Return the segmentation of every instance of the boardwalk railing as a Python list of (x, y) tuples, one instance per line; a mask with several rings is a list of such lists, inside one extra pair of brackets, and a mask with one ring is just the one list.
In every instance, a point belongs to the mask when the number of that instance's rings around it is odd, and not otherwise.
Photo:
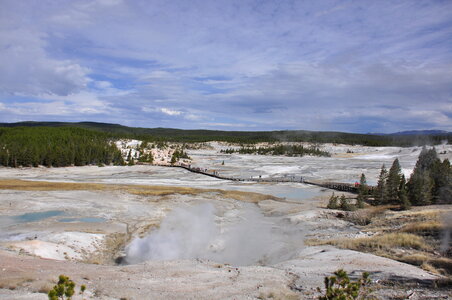
[(181, 163), (182, 164), (172, 165), (169, 167), (175, 167), (184, 169), (191, 172), (215, 178), (223, 180), (249, 182), (276, 183), (303, 183), (317, 186), (329, 189), (346, 192), (354, 193), (358, 194), (358, 186), (354, 184), (335, 182), (320, 182), (316, 181), (306, 180), (301, 176), (268, 177), (264, 178), (260, 177), (241, 178), (237, 177), (231, 177), (220, 175), (218, 171), (214, 170), (210, 170), (205, 168), (193, 167), (187, 164)]
[(354, 184), (343, 183), (333, 182), (320, 182), (304, 181), (304, 183), (305, 183), (322, 187), (339, 191), (341, 191), (353, 193), (358, 193), (358, 186)]

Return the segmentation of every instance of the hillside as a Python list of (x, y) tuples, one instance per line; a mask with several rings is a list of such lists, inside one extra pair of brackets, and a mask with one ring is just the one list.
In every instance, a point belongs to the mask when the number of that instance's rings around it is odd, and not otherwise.
[(207, 130), (202, 129), (196, 130), (187, 130), (168, 128), (151, 128), (129, 127), (117, 124), (90, 122), (80, 122), (76, 123), (66, 122), (19, 122), (17, 123), (0, 123), (0, 127), (74, 127), (88, 129), (107, 133), (113, 137), (128, 137), (152, 141), (159, 140), (179, 142), (205, 142), (213, 140), (238, 143), (277, 142), (283, 141), (296, 142), (328, 143), (361, 144), (367, 146), (408, 146), (428, 144), (439, 144), (445, 140), (452, 143), (452, 133), (447, 132), (434, 134), (430, 132), (424, 134), (422, 131), (408, 135), (403, 133), (399, 134), (386, 135), (364, 134), (337, 132), (330, 132), (295, 130), (269, 131), (229, 131)]

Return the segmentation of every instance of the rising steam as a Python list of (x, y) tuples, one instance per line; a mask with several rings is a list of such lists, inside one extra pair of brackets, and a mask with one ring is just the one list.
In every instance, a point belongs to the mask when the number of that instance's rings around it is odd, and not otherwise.
[(149, 260), (159, 260), (192, 259), (196, 258), (205, 259), (236, 265), (264, 264), (279, 261), (284, 255), (287, 259), (287, 249), (292, 248), (287, 245), (294, 241), (293, 236), (289, 237), (283, 233), (275, 231), (274, 225), (269, 218), (263, 216), (254, 205), (246, 205), (237, 215), (232, 217), (233, 222), (220, 222), (220, 218), (215, 215), (215, 208), (210, 202), (189, 207), (173, 209), (162, 222), (159, 228), (143, 238), (136, 238), (126, 249), (126, 262), (131, 264)]
[(444, 228), (442, 234), (441, 248), (441, 252), (446, 253), (451, 249), (451, 245), (452, 225), (452, 212), (451, 214), (450, 212), (443, 215), (443, 220)]

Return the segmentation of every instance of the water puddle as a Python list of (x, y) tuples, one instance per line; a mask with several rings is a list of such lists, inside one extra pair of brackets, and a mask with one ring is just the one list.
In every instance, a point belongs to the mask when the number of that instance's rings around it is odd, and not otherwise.
[[(54, 217), (63, 216), (67, 215), (65, 211), (59, 210), (52, 210), (50, 211), (36, 212), (13, 216), (0, 216), (0, 225), (4, 225), (8, 226), (12, 225), (25, 223), (36, 222), (46, 219)], [(62, 218), (57, 221), (60, 222), (68, 223), (72, 222), (97, 223), (101, 223), (106, 222), (106, 219), (101, 217), (65, 217), (67, 218)]]
[(81, 217), (79, 218), (63, 218), (58, 220), (59, 222), (70, 223), (75, 222), (94, 223), (102, 223), (106, 221), (106, 219), (99, 217)]
[(30, 213), (26, 213), (21, 215), (11, 216), (0, 216), (0, 224), (6, 224), (4, 223), (15, 224), (33, 222), (41, 221), (41, 220), (57, 216), (60, 216), (65, 214), (65, 212), (61, 210), (52, 210), (50, 211), (36, 212)]

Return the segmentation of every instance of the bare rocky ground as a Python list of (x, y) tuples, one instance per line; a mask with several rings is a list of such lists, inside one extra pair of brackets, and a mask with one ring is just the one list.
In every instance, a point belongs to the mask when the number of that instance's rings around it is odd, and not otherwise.
[[(179, 169), (148, 166), (107, 167), (0, 169), (0, 299), (47, 299), (46, 293), (53, 285), (60, 274), (68, 275), (77, 285), (86, 284), (84, 299), (311, 299), (319, 295), (315, 288), (323, 286), (323, 278), (341, 267), (357, 278), (363, 271), (371, 272), (375, 297), (383, 299), (446, 299), (452, 295), (446, 287), (433, 287), (442, 277), (414, 266), (370, 254), (327, 246), (306, 246), (303, 241), (307, 239), (352, 238), (369, 235), (355, 224), (334, 217), (324, 207), (331, 192), (300, 184), (231, 183), (194, 174)], [(357, 180), (361, 172), (367, 172), (371, 180), (383, 163), (390, 164), (395, 157), (400, 157), (404, 169), (412, 168), (420, 148), (361, 149), (355, 146), (353, 156), (345, 153), (350, 147), (334, 148), (337, 153), (331, 158), (300, 158), (218, 155), (218, 145), (214, 145), (216, 150), (194, 150), (190, 152), (195, 164), (201, 165), (239, 176), (252, 176), (257, 173), (263, 176), (302, 175), (325, 179), (338, 175), (338, 180)], [(184, 249), (174, 255), (179, 259), (137, 261), (132, 264), (116, 264), (114, 260), (126, 254), (132, 240), (149, 237), (152, 232), (175, 234), (184, 244), (176, 243), (165, 249), (167, 253), (175, 249)], [(210, 205), (213, 209), (212, 216), (192, 227), (187, 219), (179, 225), (168, 221), (177, 209), (189, 210), (200, 205)], [(446, 155), (451, 156), (450, 146), (446, 146)], [(162, 241), (154, 236), (153, 242)]]

